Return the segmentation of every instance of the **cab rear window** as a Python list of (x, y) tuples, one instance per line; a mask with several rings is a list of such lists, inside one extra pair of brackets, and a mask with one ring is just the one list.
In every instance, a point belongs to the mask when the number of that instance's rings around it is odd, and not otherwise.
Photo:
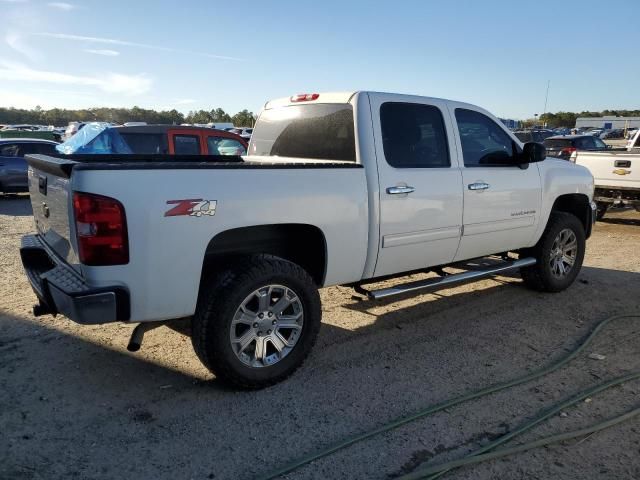
[(134, 154), (167, 154), (168, 152), (166, 137), (166, 134), (156, 133), (135, 133), (123, 131), (120, 134), (125, 141), (129, 146)]
[(282, 107), (266, 110), (262, 112), (253, 130), (249, 155), (275, 156), (356, 162), (353, 110), (350, 104), (306, 104)]

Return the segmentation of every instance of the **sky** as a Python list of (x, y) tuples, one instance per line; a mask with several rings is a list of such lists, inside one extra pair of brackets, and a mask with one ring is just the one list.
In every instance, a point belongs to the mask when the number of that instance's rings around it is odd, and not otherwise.
[(187, 110), (221, 108), (232, 114), (245, 108), (258, 113), (267, 100), (306, 92), (373, 90), (447, 98), (477, 104), (504, 118), (530, 118), (543, 112), (548, 81), (550, 85), (546, 112), (640, 108), (640, 60), (640, 0), (581, 1), (417, 0), (268, 1), (170, 0), (71, 0), (60, 2), (41, 0), (0, 0), (0, 107), (49, 108), (132, 107)]

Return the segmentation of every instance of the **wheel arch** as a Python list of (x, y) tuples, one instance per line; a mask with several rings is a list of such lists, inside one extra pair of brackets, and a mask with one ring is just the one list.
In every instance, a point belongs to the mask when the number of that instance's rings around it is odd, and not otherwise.
[(299, 265), (306, 270), (318, 286), (323, 286), (327, 268), (327, 248), (325, 235), (320, 228), (310, 224), (288, 223), (286, 224), (264, 224), (230, 229), (219, 233), (209, 241), (205, 251), (202, 273), (203, 276), (216, 269), (222, 264), (227, 264), (239, 256), (254, 254), (269, 254), (283, 258)]
[(573, 193), (569, 194), (564, 194), (557, 197), (551, 209), (551, 213), (559, 211), (572, 214), (578, 218), (584, 227), (586, 239), (590, 237), (592, 228), (592, 212), (589, 199), (587, 195), (580, 193)]

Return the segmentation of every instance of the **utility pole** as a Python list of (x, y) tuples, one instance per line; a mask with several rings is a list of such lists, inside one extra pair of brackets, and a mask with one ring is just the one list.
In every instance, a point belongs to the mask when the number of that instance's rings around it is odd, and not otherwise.
[[(550, 85), (550, 80), (548, 80), (548, 82), (546, 92), (544, 108), (543, 115), (547, 114), (546, 113), (548, 98), (549, 89)], [(543, 127), (545, 126), (544, 124)]]

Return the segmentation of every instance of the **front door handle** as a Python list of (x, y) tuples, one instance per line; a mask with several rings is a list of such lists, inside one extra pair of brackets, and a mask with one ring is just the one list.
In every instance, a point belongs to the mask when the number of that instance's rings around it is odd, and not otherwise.
[(406, 194), (411, 193), (415, 191), (415, 188), (410, 186), (395, 186), (393, 187), (388, 187), (386, 190), (387, 193), (396, 195), (397, 194)]
[(484, 182), (476, 182), (468, 185), (468, 189), (476, 191), (477, 190), (484, 190), (489, 189), (490, 185)]

